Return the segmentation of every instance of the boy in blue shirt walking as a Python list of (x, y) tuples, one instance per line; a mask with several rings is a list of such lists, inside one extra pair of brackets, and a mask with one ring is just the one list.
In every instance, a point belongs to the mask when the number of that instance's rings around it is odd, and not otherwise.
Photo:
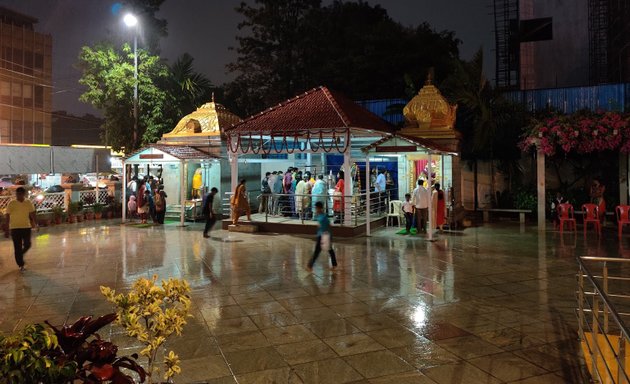
[(323, 203), (319, 201), (315, 203), (315, 219), (319, 224), (315, 249), (314, 253), (310, 261), (308, 262), (307, 269), (311, 271), (316, 260), (322, 250), (322, 237), (327, 237), (327, 245), (330, 256), (333, 269), (337, 267), (337, 263), (335, 253), (332, 247), (332, 235), (330, 229), (330, 223), (328, 217), (323, 210)]

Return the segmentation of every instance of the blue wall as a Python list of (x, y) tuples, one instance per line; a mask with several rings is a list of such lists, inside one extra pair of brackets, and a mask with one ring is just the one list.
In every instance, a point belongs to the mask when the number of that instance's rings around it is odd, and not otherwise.
[(560, 88), (516, 91), (507, 91), (502, 94), (509, 100), (525, 104), (530, 111), (545, 110), (548, 106), (565, 113), (572, 113), (583, 109), (587, 109), (593, 111), (601, 110), (612, 111), (630, 111), (630, 83), (623, 83), (621, 84), (616, 84), (582, 87)]

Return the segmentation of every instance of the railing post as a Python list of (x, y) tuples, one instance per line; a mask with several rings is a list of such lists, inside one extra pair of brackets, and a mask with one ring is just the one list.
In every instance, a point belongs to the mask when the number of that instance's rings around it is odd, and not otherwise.
[(584, 334), (584, 271), (582, 270), (582, 266), (580, 263), (580, 269), (578, 277), (578, 335), (581, 341), (585, 341)]
[(617, 373), (617, 378), (616, 382), (620, 384), (628, 384), (627, 377), (625, 370), (625, 357), (626, 355), (625, 350), (626, 340), (622, 334), (619, 339), (617, 359), (618, 368)]
[[(607, 262), (604, 262), (603, 267), (603, 288), (604, 292), (603, 292), (606, 297), (608, 297), (608, 269)], [(604, 305), (603, 311), (604, 319), (604, 333), (608, 335), (609, 329), (609, 311), (608, 306)]]
[(598, 368), (599, 352), (600, 354), (599, 347), (598, 339), (599, 333), (598, 317), (599, 311), (599, 302), (596, 291), (595, 289), (595, 294), (593, 297), (593, 316), (591, 338), (591, 342), (593, 345), (591, 349), (593, 351), (592, 362), (592, 373), (594, 382), (600, 382), (599, 377), (600, 379)]

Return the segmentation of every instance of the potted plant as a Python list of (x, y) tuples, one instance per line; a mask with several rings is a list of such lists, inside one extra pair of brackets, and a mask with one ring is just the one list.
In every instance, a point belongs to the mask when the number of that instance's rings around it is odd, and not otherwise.
[(61, 224), (62, 222), (63, 216), (64, 214), (63, 207), (59, 206), (54, 206), (51, 211), (53, 215), (53, 219), (55, 224)]
[(68, 222), (73, 223), (77, 222), (77, 215), (79, 211), (80, 207), (79, 202), (76, 202), (70, 201), (68, 205), (67, 212), (68, 218)]
[(94, 214), (94, 218), (97, 219), (101, 219), (102, 217), (103, 212), (104, 208), (104, 205), (99, 203), (95, 203), (92, 207), (93, 212)]
[(50, 225), (52, 221), (52, 214), (47, 212), (42, 213), (40, 212), (36, 214), (36, 219), (38, 226), (41, 226), (46, 227)]
[[(167, 382), (172, 382), (172, 378), (181, 371), (179, 364), (179, 358), (172, 350), (159, 356), (164, 344), (173, 334), (181, 335), (182, 330), (190, 311), (191, 302), (189, 285), (186, 280), (170, 279), (161, 282), (161, 285), (156, 285), (157, 275), (150, 279), (141, 278), (134, 283), (131, 291), (127, 294), (117, 294), (112, 288), (101, 286), (101, 293), (115, 306), (118, 318), (115, 322), (125, 328), (128, 336), (135, 338), (146, 347), (140, 353), (148, 359), (145, 368), (147, 376), (147, 383), (152, 384), (159, 383), (162, 376)], [(159, 366), (159, 361), (163, 361), (163, 371)]]
[(77, 222), (83, 222), (85, 217), (84, 206), (83, 202), (79, 201), (77, 203), (77, 209), (76, 218)]

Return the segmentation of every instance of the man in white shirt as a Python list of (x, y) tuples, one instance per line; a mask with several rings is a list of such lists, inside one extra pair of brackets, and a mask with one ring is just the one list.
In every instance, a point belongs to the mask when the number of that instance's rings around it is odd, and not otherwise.
[(374, 187), (374, 191), (378, 197), (378, 208), (381, 212), (385, 208), (384, 203), (385, 205), (385, 198), (384, 194), (386, 190), (386, 178), (382, 169), (378, 171), (378, 175)]
[(430, 195), (428, 190), (423, 186), (424, 182), (424, 179), (418, 179), (418, 186), (414, 189), (413, 194), (413, 205), (415, 206), (416, 216), (416, 225), (418, 233), (422, 232), (426, 233), (427, 229), (426, 225), (426, 221), (428, 217), (428, 210)]

